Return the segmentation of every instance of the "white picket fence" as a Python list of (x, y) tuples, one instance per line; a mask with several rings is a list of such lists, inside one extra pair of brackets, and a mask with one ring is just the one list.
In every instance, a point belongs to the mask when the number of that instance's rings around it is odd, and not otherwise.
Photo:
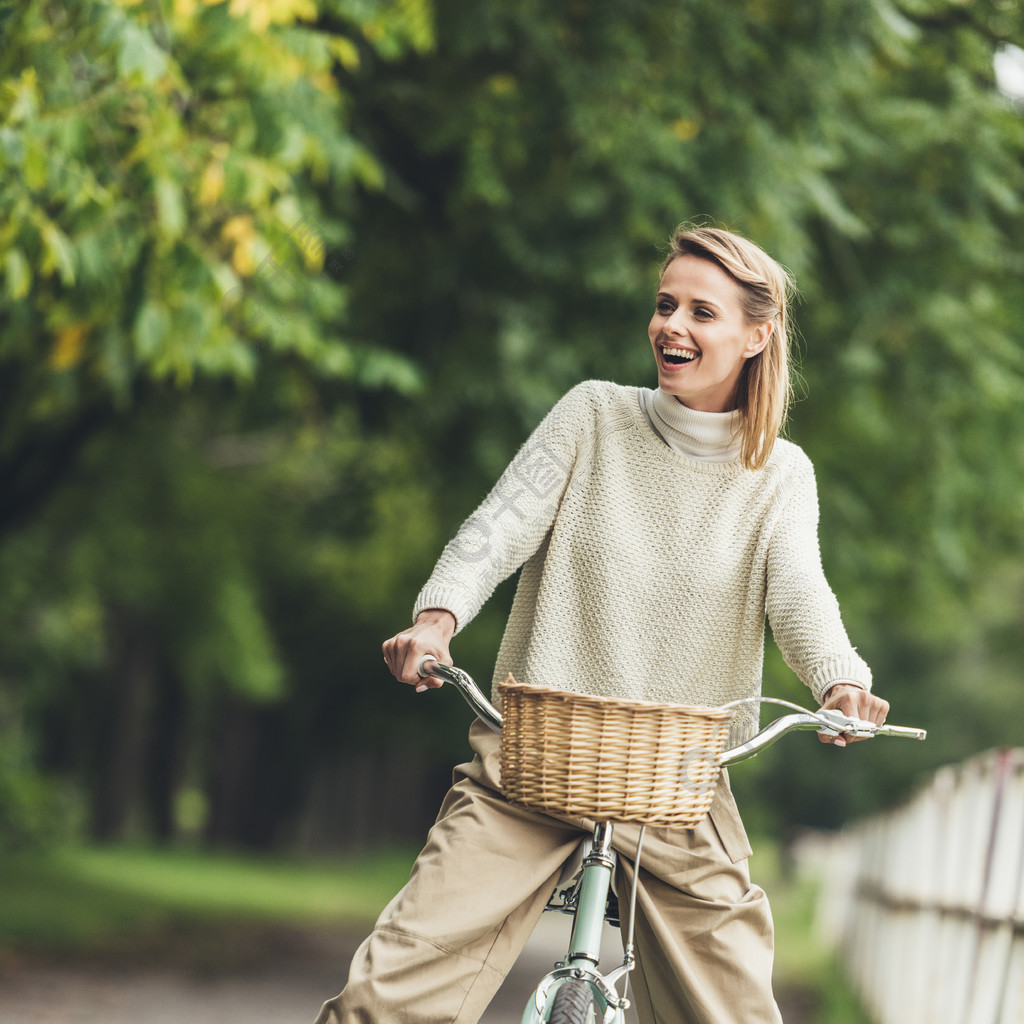
[(823, 870), (820, 921), (826, 939), (833, 944), (876, 1024), (1024, 1024), (1024, 749), (995, 751), (939, 771), (909, 804), (893, 812), (857, 823), (829, 841), (819, 862)]

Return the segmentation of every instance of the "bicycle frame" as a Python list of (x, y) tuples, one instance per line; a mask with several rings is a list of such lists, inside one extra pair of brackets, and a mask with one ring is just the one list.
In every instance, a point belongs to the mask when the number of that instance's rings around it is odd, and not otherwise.
[[(630, 903), (629, 928), (622, 965), (605, 976), (599, 972), (600, 947), (606, 907), (616, 864), (616, 855), (612, 847), (613, 825), (607, 821), (595, 824), (593, 849), (584, 857), (575, 909), (567, 956), (541, 980), (523, 1013), (521, 1024), (544, 1024), (549, 1020), (559, 988), (572, 979), (585, 982), (592, 994), (596, 1011), (595, 1024), (624, 1024), (629, 1001), (624, 990), (621, 996), (615, 986), (628, 976), (634, 967), (633, 922), (635, 918), (636, 870)], [(813, 712), (774, 698), (753, 698), (795, 709), (796, 713), (778, 718), (749, 740), (724, 752), (720, 761), (724, 767), (752, 757), (790, 731), (813, 730), (826, 735), (866, 737), (881, 735), (924, 740), (927, 732), (920, 729), (876, 724), (848, 717), (834, 710)], [(478, 717), (495, 732), (501, 733), (502, 717), (467, 673), (453, 666), (442, 665), (429, 656), (420, 660), (419, 675), (432, 675), (454, 684)], [(636, 857), (639, 864), (643, 838), (642, 828)]]
[(617, 857), (611, 846), (613, 826), (609, 823), (597, 823), (594, 833), (594, 847), (584, 859), (578, 890), (578, 900), (573, 915), (573, 923), (567, 955), (540, 982), (522, 1016), (522, 1024), (541, 1024), (548, 1021), (556, 994), (561, 984), (572, 979), (584, 980), (589, 986), (604, 1024), (624, 1024), (624, 1011), (630, 1003), (615, 988), (616, 983), (632, 970), (634, 960), (631, 949), (627, 951), (621, 966), (606, 976), (598, 971), (603, 924), (605, 920), (605, 911)]

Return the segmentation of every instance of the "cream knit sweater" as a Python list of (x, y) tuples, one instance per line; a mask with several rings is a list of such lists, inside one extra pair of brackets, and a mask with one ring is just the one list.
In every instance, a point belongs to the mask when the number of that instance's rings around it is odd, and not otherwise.
[[(870, 688), (870, 670), (849, 643), (835, 598), (822, 571), (817, 535), (818, 506), (812, 465), (799, 447), (779, 438), (764, 469), (746, 470), (735, 455), (721, 462), (699, 433), (703, 414), (687, 410), (665, 429), (648, 391), (590, 380), (569, 391), (534, 431), (489, 495), (448, 544), (415, 604), (414, 615), (427, 607), (451, 610), (461, 631), (503, 579), (523, 568), (494, 671), (495, 684), (510, 672), (521, 681), (585, 693), (713, 706), (760, 693), (766, 612), (783, 657), (819, 701), (827, 688), (842, 679)], [(736, 715), (731, 742), (741, 742), (757, 730), (757, 705), (747, 705)], [(698, 447), (685, 455), (687, 435)], [(682, 429), (678, 444), (667, 435)]]

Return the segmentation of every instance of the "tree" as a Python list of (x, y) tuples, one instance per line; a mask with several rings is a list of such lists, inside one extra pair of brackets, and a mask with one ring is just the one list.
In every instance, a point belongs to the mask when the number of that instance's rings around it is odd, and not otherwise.
[[(0, 398), (0, 526), (26, 519), (87, 437), (157, 387), (185, 388), (198, 378), (252, 382), (261, 365), (290, 360), (325, 378), (413, 388), (417, 380), (407, 361), (365, 351), (343, 330), (350, 227), (318, 203), (318, 189), (334, 194), (379, 184), (381, 167), (346, 128), (348, 102), (331, 71), (339, 63), (358, 75), (357, 39), (373, 38), (376, 52), (393, 55), (431, 41), (425, 6), (410, 0), (397, 13), (384, 3), (318, 5), (310, 0), (148, 3), (138, 0), (87, 0), (74, 6), (33, 0), (3, 5), (0, 126), (0, 254), (7, 308), (0, 335), (3, 394)], [(313, 24), (320, 8), (336, 13), (333, 34)]]
[[(0, 650), (0, 677), (9, 696), (0, 730), (57, 749), (73, 723), (53, 703), (66, 696), (94, 729), (77, 765), (93, 791), (93, 820), (98, 834), (122, 834), (147, 784), (158, 830), (167, 831), (174, 783), (146, 761), (149, 722), (167, 719), (164, 775), (178, 773), (182, 732), (171, 720), (201, 714), (220, 687), (257, 701), (283, 694), (284, 669), (265, 618), (265, 600), (239, 520), (239, 498), (212, 474), (190, 391), (228, 408), (212, 431), (280, 430), (289, 417), (311, 424), (319, 414), (317, 387), (332, 388), (348, 400), (361, 389), (414, 391), (419, 380), (410, 360), (362, 345), (345, 330), (346, 269), (352, 257), (349, 225), (319, 203), (320, 190), (334, 196), (379, 182), (379, 163), (348, 131), (349, 101), (332, 72), (340, 64), (357, 76), (361, 45), (385, 58), (431, 44), (429, 9), (415, 0), (400, 4), (259, 0), (153, 2), (94, 0), (73, 4), (0, 3), (0, 255), (5, 303), (0, 325), (0, 540), (8, 567), (7, 634)], [(22, 758), (11, 772), (10, 794), (30, 790)], [(69, 626), (55, 636), (40, 625), (48, 617)], [(41, 655), (49, 660), (45, 679), (28, 667)], [(64, 590), (29, 585), (58, 578)], [(91, 700), (81, 704), (82, 680), (89, 680)], [(200, 450), (183, 457), (183, 438)], [(0, 796), (0, 815), (14, 805)]]

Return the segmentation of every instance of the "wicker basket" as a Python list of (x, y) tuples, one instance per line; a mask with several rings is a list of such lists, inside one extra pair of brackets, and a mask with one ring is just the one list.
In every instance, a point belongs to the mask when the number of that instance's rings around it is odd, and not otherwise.
[(583, 695), (518, 683), (511, 676), (498, 687), (502, 703), (501, 785), (509, 801), (537, 810), (601, 821), (638, 823), (667, 827), (692, 828), (705, 818), (713, 800), (733, 712), (726, 710)]

